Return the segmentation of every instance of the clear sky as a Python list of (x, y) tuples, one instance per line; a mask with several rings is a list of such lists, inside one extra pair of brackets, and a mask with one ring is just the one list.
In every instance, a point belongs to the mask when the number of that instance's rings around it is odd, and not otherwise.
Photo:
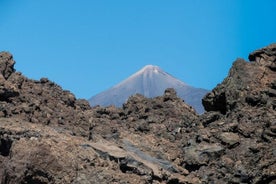
[(35, 79), (46, 77), (72, 92), (79, 98), (88, 98), (118, 83), (147, 64), (157, 65), (177, 78), (193, 86), (211, 89), (221, 82), (227, 74), (234, 60), (239, 57), (247, 59), (249, 52), (267, 45), (276, 41), (276, 0), (158, 0), (46, 0), (0, 0), (0, 51), (10, 51), (17, 62), (15, 67), (27, 77)]

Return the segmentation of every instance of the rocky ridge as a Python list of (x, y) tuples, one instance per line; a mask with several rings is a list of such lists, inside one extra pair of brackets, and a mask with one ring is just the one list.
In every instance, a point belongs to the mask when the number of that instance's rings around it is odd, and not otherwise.
[(13, 56), (6, 52), (0, 52), (0, 180), (2, 184), (17, 183), (171, 183), (276, 183), (276, 110), (276, 44), (273, 44), (249, 54), (250, 63), (240, 58), (235, 61), (227, 77), (202, 100), (206, 112), (202, 115), (197, 115), (193, 108), (183, 102), (173, 89), (167, 89), (162, 96), (154, 98), (146, 98), (141, 95), (134, 95), (120, 108), (112, 107), (90, 107), (87, 101), (76, 99), (74, 95), (68, 91), (64, 91), (61, 87), (45, 78), (38, 81), (28, 79), (20, 73), (15, 71)]

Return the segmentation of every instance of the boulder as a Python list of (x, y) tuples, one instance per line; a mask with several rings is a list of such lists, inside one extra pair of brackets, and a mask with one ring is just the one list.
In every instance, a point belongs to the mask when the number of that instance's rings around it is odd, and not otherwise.
[(2, 76), (6, 79), (8, 79), (11, 74), (15, 71), (14, 67), (15, 61), (14, 62), (13, 57), (10, 53), (6, 52), (0, 52), (0, 74), (2, 74)]
[(274, 71), (276, 71), (276, 44), (272, 44), (266, 47), (255, 51), (249, 54), (249, 57), (248, 57), (251, 62), (255, 62), (259, 64), (260, 65), (265, 66), (269, 68)]
[(228, 146), (232, 147), (237, 144), (239, 143), (240, 139), (238, 135), (234, 133), (228, 132), (223, 132), (225, 133), (221, 133), (220, 136), (221, 141), (225, 144), (230, 145)]
[(193, 144), (185, 148), (184, 149), (184, 159), (185, 167), (188, 171), (192, 172), (193, 171), (199, 170), (201, 166), (208, 165), (209, 162), (213, 160), (219, 159), (222, 154), (223, 154), (224, 148), (218, 144), (210, 144), (203, 143), (199, 144)]

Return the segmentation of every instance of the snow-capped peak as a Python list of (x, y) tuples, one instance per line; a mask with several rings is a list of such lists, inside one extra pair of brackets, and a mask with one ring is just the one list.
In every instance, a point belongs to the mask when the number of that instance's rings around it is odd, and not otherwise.
[(160, 70), (160, 67), (153, 65), (147, 65), (143, 67), (142, 70), (152, 70), (150, 71), (155, 70)]
[(138, 93), (150, 98), (162, 95), (167, 88), (173, 88), (177, 91), (178, 95), (188, 103), (194, 106), (198, 112), (202, 113), (204, 110), (201, 101), (202, 97), (207, 93), (207, 90), (198, 89), (188, 85), (164, 71), (160, 67), (152, 65), (146, 65), (140, 70), (116, 85), (109, 89), (89, 99), (91, 105), (111, 105), (122, 106), (130, 96)]
[(153, 65), (147, 65), (145, 66), (140, 70), (134, 74), (135, 76), (138, 75), (146, 73), (154, 73), (156, 74), (162, 72), (162, 69), (160, 67)]

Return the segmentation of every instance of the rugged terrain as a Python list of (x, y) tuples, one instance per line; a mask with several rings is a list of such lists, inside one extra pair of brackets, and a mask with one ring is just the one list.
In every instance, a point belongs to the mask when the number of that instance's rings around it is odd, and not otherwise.
[(0, 180), (2, 184), (27, 183), (169, 183), (276, 183), (276, 44), (273, 44), (249, 54), (250, 63), (240, 58), (235, 61), (227, 77), (202, 100), (206, 112), (202, 115), (198, 115), (193, 108), (183, 102), (173, 89), (167, 89), (162, 96), (148, 99), (141, 95), (134, 95), (120, 108), (112, 107), (90, 107), (87, 101), (77, 99), (68, 91), (64, 91), (61, 87), (45, 78), (38, 81), (28, 79), (14, 69), (14, 61), (12, 55), (6, 52), (0, 52)]

